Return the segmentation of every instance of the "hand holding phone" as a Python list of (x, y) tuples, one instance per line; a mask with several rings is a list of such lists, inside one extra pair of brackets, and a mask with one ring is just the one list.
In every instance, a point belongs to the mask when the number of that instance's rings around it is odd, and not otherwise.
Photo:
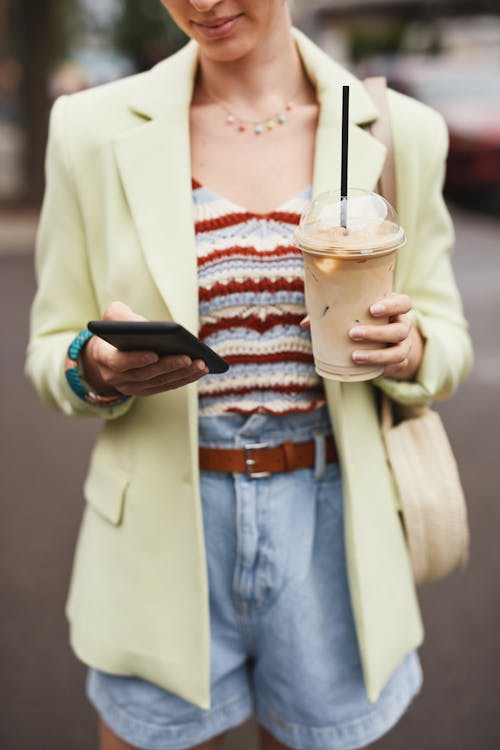
[[(136, 314), (127, 306), (120, 302), (114, 302), (106, 309), (102, 321), (92, 321), (92, 327), (96, 333), (84, 349), (82, 360), (85, 380), (101, 395), (107, 395), (118, 392), (128, 395), (145, 396), (152, 395), (183, 386), (193, 382), (209, 372), (209, 368), (199, 356), (196, 348), (192, 348), (192, 355), (176, 350), (172, 353), (162, 354), (166, 350), (154, 345), (155, 341), (144, 334), (152, 331), (159, 324), (152, 324)], [(121, 346), (121, 350), (111, 342), (112, 337)], [(204, 347), (197, 339), (186, 331), (189, 336)], [(227, 364), (222, 359), (222, 368), (227, 369)], [(102, 338), (107, 327), (107, 340)], [(121, 333), (121, 340), (115, 337)], [(130, 334), (125, 334), (123, 330), (128, 330)]]
[(181, 325), (173, 322), (131, 321), (102, 320), (88, 322), (88, 329), (93, 333), (111, 344), (121, 351), (131, 351), (144, 350), (153, 351), (161, 357), (167, 355), (187, 355), (193, 359), (202, 359), (211, 373), (221, 373), (227, 371), (229, 364), (212, 349), (202, 342)]

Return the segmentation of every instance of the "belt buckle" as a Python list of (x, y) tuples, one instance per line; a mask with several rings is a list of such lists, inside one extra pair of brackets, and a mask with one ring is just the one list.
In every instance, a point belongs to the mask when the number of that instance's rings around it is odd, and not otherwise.
[(252, 479), (257, 479), (269, 477), (271, 474), (271, 472), (256, 472), (252, 471), (252, 467), (257, 462), (251, 456), (251, 451), (256, 450), (269, 448), (269, 443), (249, 443), (244, 446), (245, 457), (246, 473), (247, 476)]

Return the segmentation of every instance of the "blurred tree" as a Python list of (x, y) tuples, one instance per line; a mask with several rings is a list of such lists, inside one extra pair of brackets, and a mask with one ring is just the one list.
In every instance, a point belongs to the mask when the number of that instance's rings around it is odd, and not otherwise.
[(49, 106), (47, 82), (53, 62), (64, 55), (68, 43), (70, 28), (70, 21), (74, 20), (77, 9), (74, 0), (31, 0), (9, 0), (8, 9), (9, 13), (8, 24), (10, 32), (12, 52), (20, 59), (24, 73), (23, 81), (22, 116), (27, 141), (25, 169), (26, 168), (27, 201), (36, 203), (41, 199), (44, 186), (43, 167), (47, 130)]
[[(50, 102), (48, 92), (48, 81), (55, 62), (65, 59), (72, 42), (92, 23), (82, 2), (77, 0), (0, 0), (0, 32), (7, 29), (7, 33), (0, 33), (0, 52), (7, 51), (20, 61), (23, 69), (22, 122), (26, 136), (25, 183), (27, 187), (25, 198), (28, 202), (38, 203), (43, 195), (44, 183), (43, 167), (48, 125)], [(170, 19), (159, 0), (121, 0), (122, 12), (114, 26), (107, 31), (117, 48), (131, 58), (138, 70), (144, 70), (181, 47), (187, 39)]]
[(133, 60), (138, 70), (146, 70), (160, 60), (175, 52), (187, 41), (187, 37), (181, 32), (168, 15), (159, 0), (122, 0), (123, 12), (115, 30), (115, 40), (118, 48)]
[(371, 55), (396, 53), (399, 49), (402, 36), (410, 22), (407, 18), (372, 16), (366, 15), (362, 18), (352, 18), (347, 21), (350, 45), (350, 57), (353, 62), (357, 62)]

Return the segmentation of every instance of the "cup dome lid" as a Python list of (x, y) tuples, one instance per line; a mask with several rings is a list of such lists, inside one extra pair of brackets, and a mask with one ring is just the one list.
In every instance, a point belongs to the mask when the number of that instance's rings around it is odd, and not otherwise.
[[(358, 189), (353, 189), (348, 192), (348, 197), (342, 200), (340, 191), (328, 191), (320, 194), (310, 203), (303, 213), (295, 235), (296, 242), (305, 249), (314, 252), (331, 254), (374, 253), (388, 251), (403, 244), (405, 237), (404, 231), (400, 226), (396, 211), (383, 197), (375, 193)], [(346, 229), (341, 225), (345, 213)]]

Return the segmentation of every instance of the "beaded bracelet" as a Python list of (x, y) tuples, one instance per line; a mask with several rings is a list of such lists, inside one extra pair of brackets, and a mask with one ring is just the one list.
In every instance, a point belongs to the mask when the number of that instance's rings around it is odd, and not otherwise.
[(130, 396), (118, 393), (116, 395), (106, 396), (99, 395), (91, 391), (88, 385), (80, 375), (78, 358), (84, 348), (93, 335), (88, 329), (83, 329), (75, 338), (70, 345), (68, 349), (65, 361), (65, 374), (68, 384), (73, 392), (81, 399), (93, 405), (100, 406), (108, 406), (122, 403), (128, 400)]

